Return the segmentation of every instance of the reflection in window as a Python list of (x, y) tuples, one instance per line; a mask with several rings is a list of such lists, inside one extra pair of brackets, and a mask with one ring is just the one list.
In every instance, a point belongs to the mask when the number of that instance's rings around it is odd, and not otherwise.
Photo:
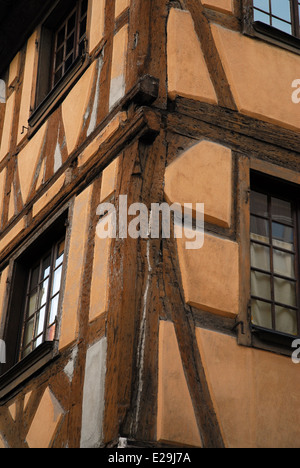
[(252, 308), (252, 325), (291, 335), (298, 335), (298, 303), (297, 292), (298, 284), (296, 272), (296, 258), (297, 254), (296, 241), (296, 229), (294, 217), (294, 208), (292, 202), (255, 191), (251, 191), (251, 286)]
[(260, 21), (288, 34), (300, 37), (299, 17), (300, 5), (300, 0), (253, 0), (254, 12), (254, 21)]

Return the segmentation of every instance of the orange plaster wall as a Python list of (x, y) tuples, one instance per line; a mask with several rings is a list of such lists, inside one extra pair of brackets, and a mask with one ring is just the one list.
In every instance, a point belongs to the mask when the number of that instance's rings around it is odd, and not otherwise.
[(230, 448), (300, 448), (300, 396), (299, 392), (300, 380), (299, 367), (291, 362), (291, 358), (237, 345), (236, 338), (219, 333), (198, 328), (196, 333), (198, 344), (216, 411), (225, 440), (226, 446)]
[(293, 130), (300, 131), (300, 105), (295, 105), (292, 101), (292, 83), (297, 77), (297, 71), (300, 67), (300, 57), (288, 51), (224, 28), (212, 23), (212, 30), (228, 80), (238, 107), (241, 112), (250, 116), (264, 120)]
[(213, 314), (235, 318), (239, 311), (239, 247), (237, 243), (211, 235), (206, 233), (204, 237), (204, 244), (202, 248), (195, 250), (187, 250), (187, 238), (184, 237), (177, 239), (178, 253), (182, 280), (186, 303), (197, 308), (213, 313)]
[(201, 448), (202, 444), (196, 421), (193, 407), (185, 377), (173, 323), (161, 321), (159, 335), (159, 373), (158, 396), (157, 431), (157, 441), (174, 444), (178, 443)]
[(233, 0), (202, 0), (203, 6), (206, 6), (216, 10), (219, 11), (227, 13), (233, 13)]
[(26, 131), (22, 133), (22, 127), (28, 127), (28, 121), (30, 114), (30, 110), (34, 72), (35, 61), (37, 57), (37, 50), (36, 46), (37, 34), (36, 30), (29, 39), (27, 43), (26, 57), (24, 75), (22, 90), (22, 95), (20, 107), (18, 134), (17, 143), (20, 143), (26, 135)]
[(210, 222), (223, 227), (230, 227), (231, 223), (232, 205), (232, 154), (230, 149), (210, 141), (201, 141), (183, 153), (166, 168), (165, 179), (165, 195), (169, 203), (179, 203), (183, 206), (186, 203), (204, 203), (205, 207), (205, 221)]
[(98, 46), (104, 34), (105, 12), (105, 0), (90, 0), (89, 5), (89, 13), (88, 11), (89, 18), (89, 24), (88, 28), (89, 32), (89, 42), (88, 44), (90, 53)]
[(171, 99), (175, 99), (176, 95), (217, 104), (217, 98), (208, 71), (202, 51), (201, 46), (195, 31), (193, 20), (189, 12), (171, 8), (168, 21), (167, 40), (168, 74), (168, 94)]

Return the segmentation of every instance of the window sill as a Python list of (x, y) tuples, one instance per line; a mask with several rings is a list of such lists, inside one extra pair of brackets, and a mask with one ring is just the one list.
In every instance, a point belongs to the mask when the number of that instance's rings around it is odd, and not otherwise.
[(292, 344), (294, 340), (298, 339), (299, 337), (277, 332), (252, 325), (251, 327), (252, 337), (252, 346), (257, 348), (291, 357), (292, 353), (294, 352), (294, 348), (292, 348)]
[(46, 366), (48, 363), (54, 359), (55, 355), (53, 342), (45, 342), (30, 354), (11, 368), (4, 374), (0, 378), (0, 400), (6, 397), (20, 385), (23, 384), (36, 373)]
[(252, 26), (249, 32), (247, 33), (251, 36), (253, 36), (280, 47), (286, 49), (299, 55), (300, 53), (300, 39), (259, 21), (252, 22)]
[(86, 54), (77, 59), (67, 73), (57, 84), (32, 113), (28, 121), (29, 126), (28, 135), (29, 140), (35, 134), (42, 125), (49, 117), (51, 113), (55, 110), (70, 91), (75, 84), (87, 69), (90, 64), (90, 56)]

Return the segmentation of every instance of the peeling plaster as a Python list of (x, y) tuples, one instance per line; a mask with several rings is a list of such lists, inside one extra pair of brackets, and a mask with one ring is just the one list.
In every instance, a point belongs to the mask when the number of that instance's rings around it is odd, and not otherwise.
[(77, 347), (73, 350), (71, 358), (67, 365), (65, 366), (64, 371), (68, 378), (70, 382), (72, 381), (74, 372), (74, 369), (78, 353), (78, 349)]

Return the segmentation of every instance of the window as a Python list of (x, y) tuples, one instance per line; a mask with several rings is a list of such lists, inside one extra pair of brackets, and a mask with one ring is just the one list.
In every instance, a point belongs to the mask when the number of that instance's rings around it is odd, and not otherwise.
[(29, 121), (29, 125), (32, 129), (38, 122), (42, 123), (41, 118), (45, 119), (62, 98), (62, 93), (67, 92), (72, 84), (85, 69), (88, 63), (87, 44), (87, 22), (88, 0), (61, 0), (44, 21), (41, 27), (39, 42), (39, 55), (36, 85), (36, 91), (33, 104), (33, 111)]
[(59, 298), (60, 294), (65, 242), (63, 239), (53, 245), (51, 249), (39, 258), (28, 271), (26, 293), (24, 302), (25, 306), (25, 311), (19, 358), (21, 360), (43, 343), (47, 341), (53, 341), (55, 336), (57, 321)]
[(281, 185), (273, 180), (256, 175), (252, 177), (251, 186), (252, 184), (250, 209), (251, 221), (250, 235), (251, 243), (251, 326), (254, 331), (267, 332), (278, 336), (294, 338), (300, 335), (299, 306), (299, 247), (298, 222), (299, 200), (296, 189), (289, 185)]
[(254, 21), (259, 21), (286, 33), (294, 36), (300, 38), (299, 14), (300, 8), (300, 0), (253, 0), (254, 14)]
[(54, 37), (54, 51), (52, 59), (52, 68), (50, 88), (54, 87), (70, 68), (76, 59), (82, 55), (85, 49), (87, 17), (87, 0), (79, 0), (69, 15), (64, 19), (55, 32)]
[(0, 391), (6, 383), (5, 376), (10, 374), (14, 377), (22, 371), (24, 366), (31, 367), (47, 354), (52, 356), (57, 338), (57, 334), (60, 306), (62, 298), (62, 291), (65, 251), (65, 240), (67, 215), (65, 211), (46, 229), (35, 240), (31, 241), (29, 246), (24, 246), (11, 261), (12, 274), (7, 311), (6, 325), (3, 338), (6, 345), (6, 364), (1, 365)]

